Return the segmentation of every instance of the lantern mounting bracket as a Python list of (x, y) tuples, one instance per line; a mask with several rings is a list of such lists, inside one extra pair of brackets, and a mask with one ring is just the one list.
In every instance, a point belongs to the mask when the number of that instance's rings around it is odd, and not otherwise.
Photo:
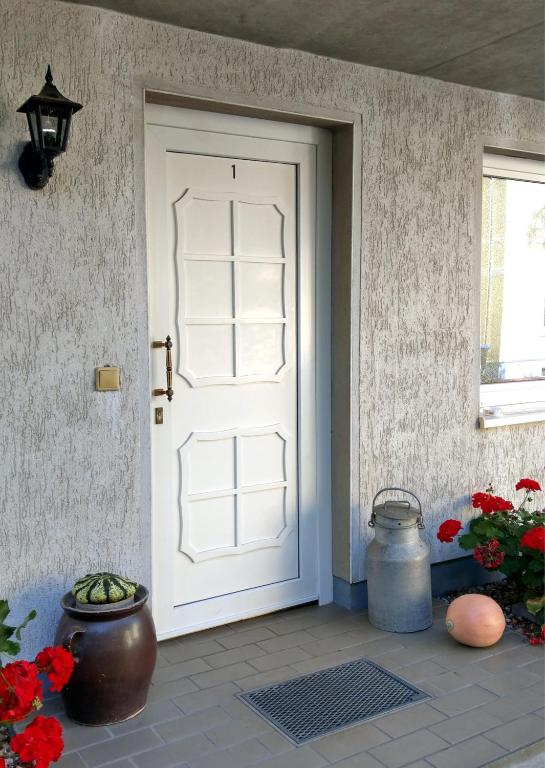
[(18, 166), (27, 184), (31, 189), (38, 190), (44, 188), (52, 175), (54, 168), (53, 158), (48, 157), (41, 153), (34, 150), (31, 142), (27, 142), (18, 162)]

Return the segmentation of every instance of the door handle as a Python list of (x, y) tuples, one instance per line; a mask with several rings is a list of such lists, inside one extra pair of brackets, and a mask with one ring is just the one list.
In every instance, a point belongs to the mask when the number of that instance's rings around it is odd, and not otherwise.
[(174, 391), (172, 387), (172, 356), (171, 352), (173, 344), (170, 336), (167, 336), (165, 341), (152, 341), (152, 348), (156, 349), (159, 348), (166, 348), (166, 376), (167, 388), (165, 389), (157, 388), (159, 389), (153, 389), (152, 394), (155, 396), (161, 396), (166, 395), (169, 402), (173, 400)]

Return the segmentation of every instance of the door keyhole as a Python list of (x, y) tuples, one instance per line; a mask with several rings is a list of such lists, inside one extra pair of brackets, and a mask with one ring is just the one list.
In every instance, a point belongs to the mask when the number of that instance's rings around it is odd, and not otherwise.
[(231, 166), (232, 170), (232, 178), (235, 179), (236, 177), (236, 168), (234, 164)]

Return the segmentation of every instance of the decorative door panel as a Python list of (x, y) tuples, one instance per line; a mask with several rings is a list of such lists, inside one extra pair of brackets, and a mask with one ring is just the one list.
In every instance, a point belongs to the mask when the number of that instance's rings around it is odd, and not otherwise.
[(286, 279), (285, 216), (277, 199), (245, 194), (237, 191), (222, 193), (187, 188), (174, 205), (176, 226), (175, 260), (180, 282), (177, 298), (177, 323), (180, 342), (178, 372), (193, 387), (266, 381), (278, 381), (285, 372), (289, 355), (286, 336)]
[(279, 426), (249, 430), (233, 430), (211, 433), (193, 433), (180, 450), (181, 484), (180, 505), (180, 550), (194, 562), (236, 554), (255, 549), (280, 546), (296, 524), (293, 507), (288, 522), (286, 502), (288, 488), (286, 468), (286, 459), (288, 439)]
[(171, 541), (172, 606), (181, 609), (209, 601), (208, 606), (220, 605), (227, 597), (300, 578), (298, 477), (297, 354), (297, 312), (296, 167), (288, 163), (259, 162), (172, 152), (168, 157), (165, 223), (168, 234), (163, 262), (169, 275), (169, 301), (174, 349), (174, 398), (167, 417), (171, 419), (170, 483), (172, 501), (165, 533)]

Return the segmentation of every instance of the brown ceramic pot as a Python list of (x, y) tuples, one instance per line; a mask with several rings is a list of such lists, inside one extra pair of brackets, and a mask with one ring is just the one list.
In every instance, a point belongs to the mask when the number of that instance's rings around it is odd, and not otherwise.
[(73, 654), (76, 662), (74, 671), (62, 694), (67, 714), (74, 721), (88, 725), (104, 725), (122, 722), (136, 715), (144, 709), (151, 679), (156, 660), (157, 644), (153, 620), (147, 606), (148, 590), (140, 585), (131, 603), (105, 605), (101, 610), (90, 611), (80, 607), (71, 593), (64, 595), (61, 602), (64, 612), (58, 626), (55, 641), (57, 645), (62, 645)]

